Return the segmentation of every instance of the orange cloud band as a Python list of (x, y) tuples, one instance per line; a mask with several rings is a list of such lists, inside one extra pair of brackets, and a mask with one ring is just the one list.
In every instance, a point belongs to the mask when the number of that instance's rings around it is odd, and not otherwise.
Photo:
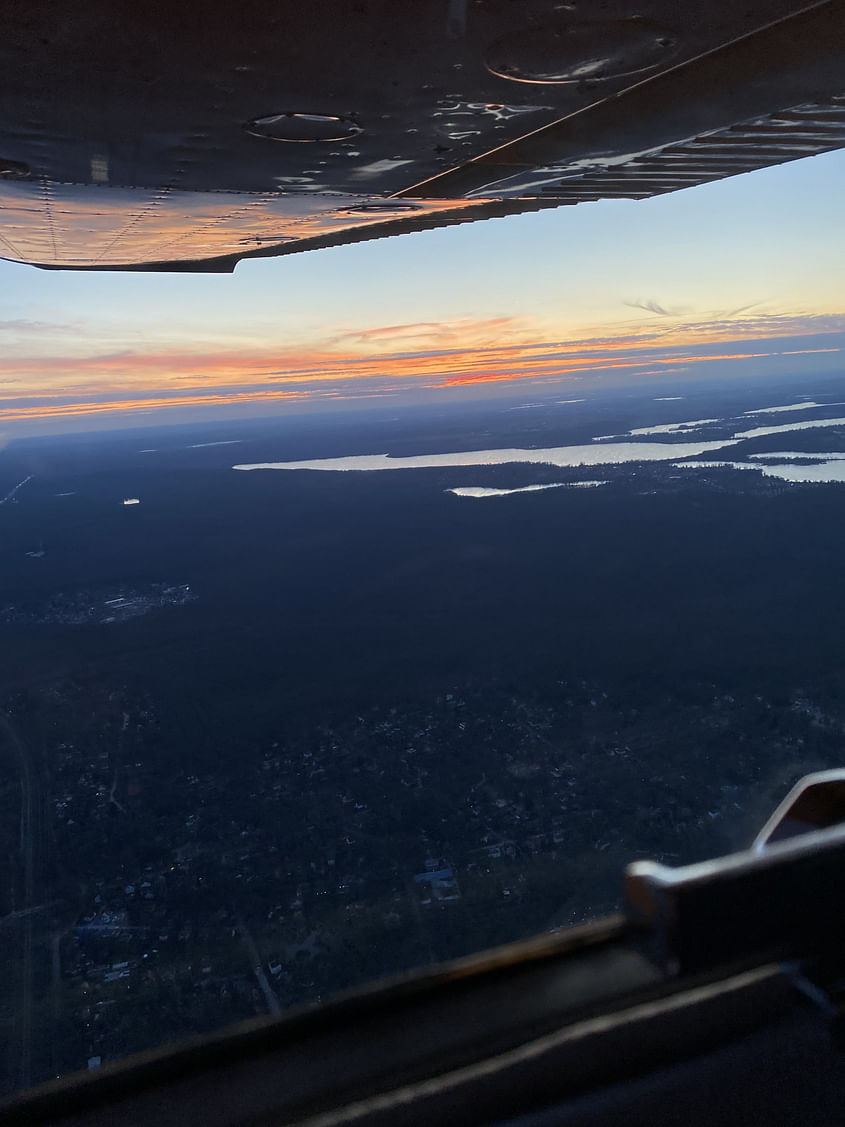
[[(439, 389), (518, 381), (579, 381), (591, 374), (639, 369), (640, 373), (686, 368), (691, 364), (840, 352), (841, 347), (708, 352), (689, 351), (716, 343), (706, 326), (687, 326), (686, 332), (634, 332), (629, 324), (617, 335), (596, 336), (578, 341), (495, 341), (496, 332), (511, 337), (534, 327), (510, 317), (453, 323), (442, 327), (432, 323), (387, 327), (339, 335), (335, 341), (354, 336), (369, 347), (376, 340), (406, 343), (423, 335), (430, 346), (417, 350), (364, 355), (336, 348), (287, 348), (271, 345), (213, 352), (165, 350), (112, 352), (88, 357), (33, 356), (0, 358), (0, 371), (13, 375), (14, 399), (0, 409), (0, 420), (54, 419), (120, 412), (308, 399), (363, 397), (417, 389)], [(818, 334), (819, 323), (832, 334), (831, 322), (808, 317), (804, 322)], [(800, 318), (783, 318), (781, 326), (795, 331)], [(773, 339), (772, 317), (758, 319)], [(472, 342), (460, 348), (454, 341), (463, 332)], [(734, 344), (746, 338), (735, 327)], [(356, 381), (362, 390), (349, 390)]]
[(188, 395), (126, 400), (106, 400), (97, 402), (39, 405), (30, 407), (0, 408), (0, 421), (14, 421), (82, 417), (106, 413), (133, 411), (150, 411), (165, 408), (227, 404), (275, 401), (307, 398), (306, 392), (252, 390), (225, 395), (202, 393)]

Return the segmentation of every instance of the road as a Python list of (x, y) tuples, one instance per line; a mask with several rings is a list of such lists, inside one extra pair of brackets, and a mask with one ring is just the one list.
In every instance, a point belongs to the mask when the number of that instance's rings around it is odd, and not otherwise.
[(271, 1014), (278, 1017), (283, 1010), (263, 968), (263, 963), (256, 943), (243, 918), (239, 916), (238, 923), (240, 934), (249, 953), (252, 967)]
[(0, 498), (0, 505), (11, 502), (19, 490), (32, 479), (32, 475), (29, 475), (16, 485), (2, 498)]

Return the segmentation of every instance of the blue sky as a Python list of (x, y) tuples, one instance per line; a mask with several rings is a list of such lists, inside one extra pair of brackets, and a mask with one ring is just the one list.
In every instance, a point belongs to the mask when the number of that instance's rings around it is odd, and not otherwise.
[[(197, 418), (232, 401), (254, 402), (255, 414), (368, 395), (422, 398), (458, 385), (482, 395), (531, 384), (588, 387), (592, 378), (625, 384), (674, 360), (747, 354), (753, 341), (787, 339), (796, 373), (835, 369), (845, 329), (845, 212), (841, 205), (845, 150), (646, 201), (608, 201), (289, 257), (243, 262), (232, 275), (53, 273), (0, 261), (0, 426), (8, 435), (112, 424), (116, 412), (149, 425), (149, 412), (174, 412)], [(781, 369), (785, 360), (771, 343), (764, 350)]]

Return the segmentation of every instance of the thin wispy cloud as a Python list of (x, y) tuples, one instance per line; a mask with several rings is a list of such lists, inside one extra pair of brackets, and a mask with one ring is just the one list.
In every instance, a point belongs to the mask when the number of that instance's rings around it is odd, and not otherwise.
[(624, 300), (623, 304), (631, 308), (636, 308), (659, 316), (670, 317), (682, 316), (690, 310), (683, 308), (670, 308), (663, 305), (654, 299), (638, 298)]
[(36, 334), (40, 336), (47, 334), (63, 334), (81, 331), (84, 327), (83, 322), (79, 321), (73, 322), (54, 322), (21, 318), (0, 319), (0, 333), (6, 333), (18, 335), (29, 335)]
[(530, 319), (511, 316), (501, 316), (493, 318), (460, 318), (449, 321), (431, 321), (382, 326), (375, 326), (345, 330), (331, 338), (329, 345), (345, 347), (358, 345), (377, 346), (384, 344), (394, 347), (404, 344), (408, 347), (424, 346), (446, 348), (458, 344), (496, 340), (517, 335), (524, 339), (533, 328), (536, 332), (536, 324)]
[(723, 314), (725, 319), (729, 319), (737, 316), (751, 309), (759, 306), (762, 302), (757, 301), (748, 303), (738, 307)]
[(727, 321), (760, 306), (762, 302), (758, 300), (745, 303), (735, 308), (727, 310), (710, 310), (697, 313), (690, 307), (674, 307), (668, 306), (652, 298), (634, 298), (624, 300), (622, 304), (630, 308), (639, 309), (663, 318), (694, 318), (695, 323), (714, 323)]

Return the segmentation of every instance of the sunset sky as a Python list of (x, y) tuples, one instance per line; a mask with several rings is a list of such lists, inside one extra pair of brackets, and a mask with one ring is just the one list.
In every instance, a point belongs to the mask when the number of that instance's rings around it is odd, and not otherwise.
[(845, 346), (845, 152), (837, 152), (648, 201), (592, 204), (296, 256), (242, 263), (231, 276), (56, 273), (0, 262), (0, 430), (7, 439), (19, 435), (269, 413), (394, 399), (398, 403), (577, 390), (698, 377), (842, 372)]

